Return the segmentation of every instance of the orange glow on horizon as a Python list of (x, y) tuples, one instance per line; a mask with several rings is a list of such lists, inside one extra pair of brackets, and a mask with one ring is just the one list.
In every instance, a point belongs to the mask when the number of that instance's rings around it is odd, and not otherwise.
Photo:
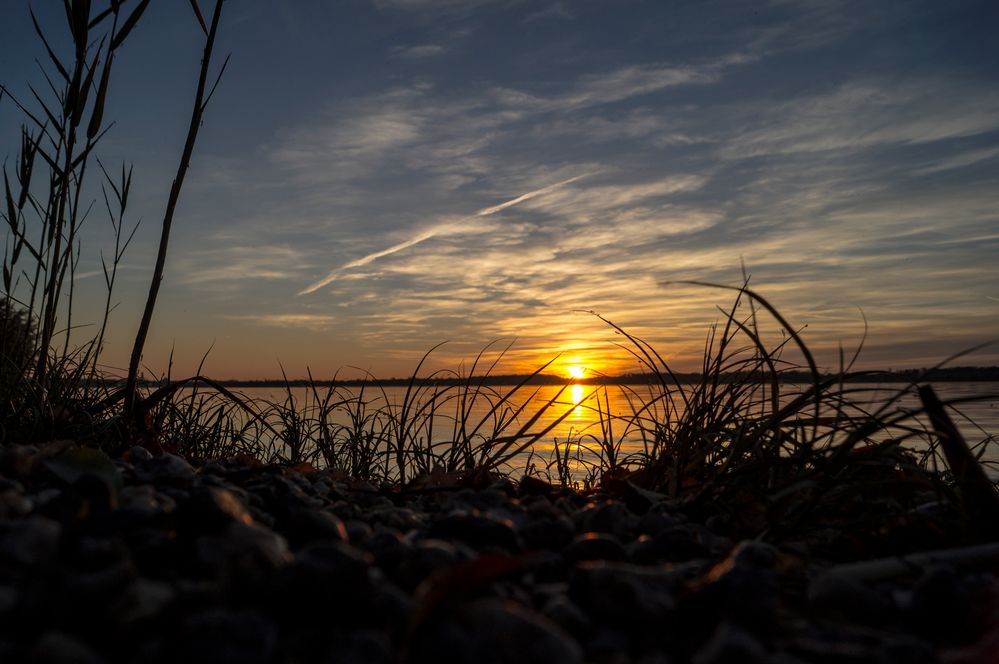
[(587, 368), (579, 365), (571, 365), (566, 367), (566, 371), (571, 379), (576, 380), (582, 379), (586, 376)]

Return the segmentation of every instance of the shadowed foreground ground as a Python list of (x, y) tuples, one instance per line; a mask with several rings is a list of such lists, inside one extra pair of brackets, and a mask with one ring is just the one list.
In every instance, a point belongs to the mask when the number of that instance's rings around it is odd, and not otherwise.
[[(441, 477), (399, 490), (350, 480), (335, 471), (290, 470), (248, 462), (211, 463), (196, 469), (176, 455), (153, 457), (141, 447), (112, 462), (98, 452), (82, 452), (69, 463), (45, 447), (7, 446), (0, 453), (0, 660), (47, 662), (546, 662), (843, 662), (915, 663), (987, 661), (999, 645), (998, 547), (988, 544), (910, 562), (845, 563), (909, 549), (938, 549), (948, 543), (947, 508), (931, 501), (905, 521), (885, 520), (881, 530), (823, 527), (774, 543), (741, 539), (742, 525), (725, 516), (668, 499), (620, 479), (586, 495), (535, 480), (492, 479), (470, 488)], [(857, 510), (880, 510), (877, 500), (857, 503)]]

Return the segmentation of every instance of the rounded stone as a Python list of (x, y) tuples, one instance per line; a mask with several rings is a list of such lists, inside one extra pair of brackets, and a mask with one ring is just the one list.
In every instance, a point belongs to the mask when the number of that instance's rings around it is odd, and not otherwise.
[(101, 664), (108, 661), (90, 646), (75, 636), (59, 631), (51, 630), (44, 633), (31, 648), (28, 657), (28, 662), (42, 664)]
[(526, 550), (535, 549), (558, 550), (564, 548), (572, 540), (574, 531), (573, 524), (567, 517), (549, 516), (545, 516), (531, 520), (520, 528), (519, 533)]
[(655, 625), (666, 625), (675, 609), (673, 593), (678, 578), (664, 568), (647, 568), (625, 563), (598, 561), (587, 561), (579, 564), (570, 577), (569, 596), (582, 607), (598, 622), (618, 625), (622, 629), (633, 632), (643, 632)]
[(439, 570), (449, 567), (463, 558), (455, 546), (445, 541), (436, 539), (428, 539), (415, 542), (405, 558), (400, 563), (395, 578), (403, 588), (411, 590), (416, 588), (422, 580)]
[(517, 535), (510, 522), (479, 514), (458, 512), (443, 517), (430, 524), (425, 533), (428, 538), (448, 540), (457, 539), (476, 549), (494, 547), (512, 552), (520, 551), (520, 546)]
[(858, 623), (880, 624), (884, 622), (891, 607), (889, 602), (873, 589), (855, 579), (840, 574), (829, 573), (818, 576), (809, 586), (807, 596), (809, 604), (813, 609), (832, 612)]
[(492, 664), (574, 664), (582, 662), (583, 653), (578, 643), (556, 624), (538, 612), (511, 601), (487, 597), (464, 607), (450, 618), (425, 625), (414, 641), (413, 661), (440, 661), (445, 652), (447, 661), (462, 662), (488, 662)]
[(233, 611), (220, 608), (211, 608), (192, 615), (183, 622), (179, 634), (170, 642), (173, 646), (170, 660), (190, 664), (215, 664), (219, 662), (239, 662), (243, 664), (263, 664), (272, 661), (277, 647), (278, 633), (273, 623), (252, 610)]
[(579, 513), (578, 522), (584, 531), (600, 532), (611, 534), (619, 538), (627, 538), (639, 523), (639, 519), (624, 503), (617, 501), (609, 501), (590, 506)]
[(202, 487), (192, 491), (189, 497), (179, 505), (175, 513), (179, 529), (194, 534), (215, 533), (234, 523), (247, 524), (253, 523), (253, 519), (249, 511), (232, 491), (214, 487)]
[(5, 559), (22, 566), (37, 566), (42, 567), (50, 565), (58, 558), (63, 529), (58, 522), (41, 516), (33, 516), (0, 527), (0, 560)]
[(296, 547), (313, 542), (322, 541), (349, 541), (348, 533), (341, 519), (329, 511), (322, 509), (299, 509), (292, 512), (285, 521), (285, 533), (291, 543)]
[(626, 551), (620, 541), (612, 535), (604, 533), (585, 532), (576, 536), (562, 551), (563, 558), (570, 563), (582, 561), (597, 560), (620, 561), (627, 557)]
[(160, 456), (136, 463), (134, 467), (136, 477), (139, 482), (161, 484), (172, 484), (185, 485), (190, 483), (195, 477), (196, 473), (194, 469), (186, 460), (179, 456), (167, 453)]

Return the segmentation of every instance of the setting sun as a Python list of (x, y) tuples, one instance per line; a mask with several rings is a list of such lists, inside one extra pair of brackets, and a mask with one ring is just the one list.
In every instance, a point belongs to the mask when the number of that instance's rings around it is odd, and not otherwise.
[(577, 365), (567, 366), (567, 372), (570, 378), (576, 380), (584, 378), (586, 373), (586, 368), (582, 366)]

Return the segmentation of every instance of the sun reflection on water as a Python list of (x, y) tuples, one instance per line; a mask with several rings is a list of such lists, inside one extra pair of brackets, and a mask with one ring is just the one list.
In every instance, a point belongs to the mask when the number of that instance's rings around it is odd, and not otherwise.
[(584, 397), (584, 386), (580, 384), (574, 384), (570, 386), (570, 392), (572, 403), (576, 405), (573, 411), (573, 416), (577, 419), (584, 418), (584, 410), (582, 404)]

